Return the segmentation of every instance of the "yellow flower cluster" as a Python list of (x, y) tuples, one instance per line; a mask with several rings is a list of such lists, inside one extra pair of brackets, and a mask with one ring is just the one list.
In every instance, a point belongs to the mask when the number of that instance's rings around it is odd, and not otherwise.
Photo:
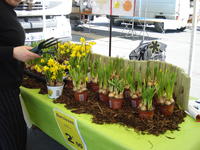
[[(74, 69), (75, 68), (79, 70), (86, 70), (87, 68), (87, 64), (89, 57), (86, 57), (91, 53), (92, 45), (94, 45), (97, 43), (93, 42), (87, 42), (84, 37), (80, 38), (80, 42), (78, 43), (67, 42), (63, 43), (58, 43), (58, 46), (57, 51), (54, 56), (48, 55), (43, 55), (43, 57), (36, 62), (34, 68), (36, 71), (41, 73), (45, 75), (46, 79), (49, 81), (57, 82), (58, 80), (61, 81), (62, 81), (64, 76), (66, 76), (66, 74), (65, 72), (67, 68), (70, 71)], [(60, 63), (58, 62), (62, 62), (62, 64)], [(88, 80), (87, 78), (84, 80)], [(84, 64), (86, 65), (81, 65)]]
[(69, 41), (69, 42), (62, 43), (58, 43), (58, 47), (57, 51), (59, 56), (62, 57), (64, 57), (66, 59), (65, 57), (68, 57), (69, 59), (72, 50), (75, 46), (75, 44)]
[[(35, 67), (34, 67), (36, 71), (41, 72), (43, 73), (48, 81), (60, 81), (62, 82), (64, 76), (66, 76), (66, 72), (65, 71), (66, 69), (70, 69), (70, 66), (68, 61), (64, 61), (61, 65), (59, 62), (52, 58), (50, 58), (47, 62), (47, 64), (43, 66), (41, 65), (35, 65)], [(42, 59), (41, 62), (43, 62)]]
[(35, 65), (34, 68), (37, 72), (41, 73), (42, 71), (42, 66), (38, 65)]
[(86, 42), (85, 38), (81, 37), (80, 40), (80, 44), (75, 44), (72, 48), (70, 57), (79, 57), (77, 58), (83, 57), (90, 53), (91, 53), (92, 44), (93, 45), (97, 44), (94, 42)]

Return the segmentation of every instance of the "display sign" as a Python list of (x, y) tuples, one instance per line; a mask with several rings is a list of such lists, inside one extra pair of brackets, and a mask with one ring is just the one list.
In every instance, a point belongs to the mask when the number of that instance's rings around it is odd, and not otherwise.
[(67, 145), (68, 145), (75, 150), (87, 150), (86, 144), (81, 136), (78, 128), (77, 121), (76, 119), (68, 115), (63, 113), (63, 112), (58, 109), (53, 109), (54, 113), (55, 119), (60, 130), (65, 140)]
[(123, 16), (133, 16), (134, 14), (134, 1), (136, 0), (112, 0), (112, 15)]
[(135, 4), (136, 0), (90, 0), (91, 2), (90, 3), (92, 7), (92, 13), (95, 14), (114, 15), (121, 16), (133, 16), (134, 14), (135, 8)]
[(91, 2), (92, 6), (92, 13), (95, 14), (106, 15), (110, 15), (110, 2), (111, 4), (110, 0), (93, 0), (92, 4)]

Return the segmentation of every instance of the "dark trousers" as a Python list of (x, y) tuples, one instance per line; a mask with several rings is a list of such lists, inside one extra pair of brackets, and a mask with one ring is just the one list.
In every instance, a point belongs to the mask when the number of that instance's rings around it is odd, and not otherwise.
[(19, 93), (19, 89), (17, 88), (15, 89), (0, 89), (0, 150), (24, 150), (26, 149), (26, 145), (27, 129), (26, 124), (23, 117), (22, 109), (20, 104)]

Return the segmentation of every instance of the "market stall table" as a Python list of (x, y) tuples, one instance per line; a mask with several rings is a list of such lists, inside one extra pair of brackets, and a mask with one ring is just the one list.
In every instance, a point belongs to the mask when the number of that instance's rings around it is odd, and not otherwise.
[(132, 129), (116, 124), (106, 124), (102, 125), (96, 124), (91, 122), (91, 115), (83, 114), (77, 114), (73, 113), (65, 108), (63, 104), (54, 104), (53, 100), (49, 99), (47, 95), (38, 94), (39, 89), (30, 89), (21, 87), (21, 95), (30, 116), (32, 123), (39, 128), (48, 135), (64, 146), (70, 150), (74, 149), (81, 150), (147, 150), (167, 150), (171, 149), (182, 150), (200, 150), (200, 123), (195, 122), (193, 119), (187, 116), (184, 123), (180, 124), (180, 131), (168, 132), (164, 134), (159, 136), (149, 135), (143, 135), (136, 132)]

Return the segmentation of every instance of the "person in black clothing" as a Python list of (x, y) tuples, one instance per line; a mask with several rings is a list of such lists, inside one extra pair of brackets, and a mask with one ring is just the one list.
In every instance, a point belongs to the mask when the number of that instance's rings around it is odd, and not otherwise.
[(20, 104), (19, 93), (20, 93), (19, 89), (22, 79), (23, 72), (24, 62), (40, 57), (40, 56), (29, 51), (32, 47), (24, 46), (23, 47), (25, 39), (25, 34), (23, 29), (17, 19), (16, 13), (15, 13), (14, 9), (22, 0), (0, 0), (0, 150), (26, 150), (26, 139), (27, 129), (26, 124), (23, 117), (22, 109)]

